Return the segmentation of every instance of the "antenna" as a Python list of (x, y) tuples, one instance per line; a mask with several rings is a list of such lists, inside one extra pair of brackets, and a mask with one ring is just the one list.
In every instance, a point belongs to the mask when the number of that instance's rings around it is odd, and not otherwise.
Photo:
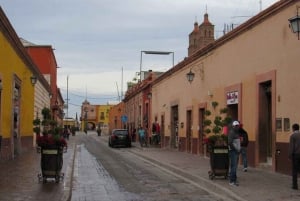
[(123, 100), (123, 66), (122, 68), (121, 81), (121, 95), (120, 102), (122, 98)]
[(86, 91), (85, 98), (87, 101), (87, 84), (86, 87)]
[(119, 100), (120, 102), (120, 98), (118, 86), (117, 82), (116, 81), (117, 93)]
[(68, 119), (68, 114), (69, 104), (68, 91), (68, 86), (69, 74), (67, 77), (67, 100), (66, 98), (67, 104), (67, 112), (66, 116)]
[(259, 0), (260, 8), (260, 13), (262, 10), (262, 0)]

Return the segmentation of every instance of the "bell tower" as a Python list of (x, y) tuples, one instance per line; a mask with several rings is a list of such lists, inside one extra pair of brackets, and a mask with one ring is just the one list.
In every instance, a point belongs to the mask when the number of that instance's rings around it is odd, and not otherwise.
[(209, 21), (207, 12), (204, 15), (204, 20), (200, 26), (198, 26), (198, 22), (196, 20), (194, 24), (194, 29), (189, 35), (189, 39), (188, 56), (189, 56), (195, 53), (196, 51), (201, 49), (211, 43), (215, 41), (214, 36), (214, 25)]

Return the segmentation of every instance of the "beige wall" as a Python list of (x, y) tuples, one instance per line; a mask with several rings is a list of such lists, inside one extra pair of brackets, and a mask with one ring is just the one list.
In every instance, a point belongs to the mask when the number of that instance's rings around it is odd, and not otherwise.
[[(215, 48), (211, 49), (208, 53), (200, 55), (196, 60), (186, 65), (179, 70), (169, 76), (154, 84), (152, 90), (152, 121), (154, 121), (154, 117), (165, 113), (165, 136), (170, 136), (171, 110), (172, 104), (178, 104), (179, 108), (179, 122), (183, 122), (186, 126), (186, 110), (192, 109), (193, 118), (192, 129), (192, 137), (198, 138), (198, 113), (199, 105), (207, 104), (209, 108), (211, 100), (219, 102), (221, 107), (226, 106), (226, 101), (225, 94), (232, 89), (239, 90), (240, 95), (238, 119), (244, 123), (245, 128), (248, 132), (251, 141), (257, 141), (259, 123), (258, 120), (258, 80), (266, 76), (272, 77), (273, 81), (272, 91), (273, 101), (272, 129), (274, 140), (273, 147), (275, 150), (275, 142), (288, 142), (291, 131), (287, 131), (275, 132), (275, 119), (279, 117), (282, 118), (290, 118), (291, 124), (300, 122), (300, 113), (296, 112), (300, 106), (299, 96), (300, 82), (298, 81), (300, 72), (299, 61), (300, 43), (296, 35), (292, 33), (289, 27), (288, 19), (296, 15), (296, 4), (281, 10), (278, 14), (273, 11), (263, 13), (242, 25), (239, 28), (219, 39), (215, 43)], [(186, 74), (191, 70), (195, 73), (195, 77), (192, 83), (187, 82)], [(186, 128), (179, 129), (179, 136), (186, 136)], [(242, 33), (238, 33), (243, 27), (253, 23)], [(212, 97), (208, 96), (208, 92), (214, 95)], [(262, 15), (270, 15), (266, 18)]]

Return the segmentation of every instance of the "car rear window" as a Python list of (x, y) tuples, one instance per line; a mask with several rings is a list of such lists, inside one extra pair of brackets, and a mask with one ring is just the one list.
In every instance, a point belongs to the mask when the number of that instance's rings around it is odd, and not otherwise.
[(113, 134), (118, 135), (128, 135), (128, 131), (126, 130), (117, 130), (113, 132), (115, 133)]

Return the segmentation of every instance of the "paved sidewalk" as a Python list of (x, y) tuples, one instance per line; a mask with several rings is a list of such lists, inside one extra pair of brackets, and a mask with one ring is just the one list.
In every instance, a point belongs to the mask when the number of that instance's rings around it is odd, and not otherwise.
[(131, 149), (131, 152), (156, 164), (163, 167), (168, 171), (176, 172), (192, 181), (196, 185), (202, 186), (210, 192), (226, 196), (230, 200), (267, 201), (296, 201), (300, 200), (300, 190), (295, 190), (291, 189), (291, 176), (266, 171), (254, 168), (248, 168), (248, 172), (243, 172), (241, 167), (239, 167), (237, 174), (240, 185), (238, 187), (234, 186), (230, 186), (228, 180), (220, 177), (213, 180), (209, 180), (208, 172), (210, 169), (210, 163), (209, 158), (199, 157), (201, 156), (186, 153), (175, 150), (155, 148), (141, 148), (138, 143), (133, 143), (133, 146), (138, 148)]
[[(267, 201), (296, 201), (300, 200), (300, 190), (291, 190), (291, 176), (269, 172), (249, 167), (248, 172), (242, 172), (241, 166), (237, 173), (240, 186), (236, 187), (228, 185), (228, 180), (222, 178), (217, 178), (211, 181), (208, 176), (208, 171), (210, 170), (209, 159), (195, 155), (168, 149), (152, 148), (141, 148), (138, 143), (133, 143), (133, 147), (128, 150), (143, 159), (163, 168), (171, 173), (180, 175), (184, 179), (188, 179), (194, 185), (201, 186), (207, 190), (225, 197), (229, 200)], [(71, 194), (73, 169), (75, 159), (76, 143), (76, 136), (70, 136), (68, 152), (64, 156), (63, 172), (65, 173), (65, 177), (64, 181), (58, 184), (52, 183), (43, 184), (38, 181), (37, 174), (41, 172), (40, 167), (40, 157), (35, 150), (31, 150), (19, 156), (17, 159), (4, 162), (0, 160), (0, 201), (17, 201), (21, 200), (32, 201), (43, 201), (58, 200), (65, 201), (70, 200)], [(106, 136), (100, 136), (105, 140)]]
[(64, 174), (64, 180), (59, 182), (58, 184), (50, 181), (44, 184), (40, 182), (37, 176), (41, 172), (40, 161), (40, 154), (34, 149), (29, 150), (23, 153), (13, 160), (5, 161), (0, 161), (0, 201), (51, 201), (49, 200), (65, 201), (69, 200), (71, 195), (71, 190), (73, 167), (75, 148), (75, 143), (76, 137), (70, 136), (68, 143), (68, 148), (67, 153), (63, 153), (63, 166), (62, 171)]

